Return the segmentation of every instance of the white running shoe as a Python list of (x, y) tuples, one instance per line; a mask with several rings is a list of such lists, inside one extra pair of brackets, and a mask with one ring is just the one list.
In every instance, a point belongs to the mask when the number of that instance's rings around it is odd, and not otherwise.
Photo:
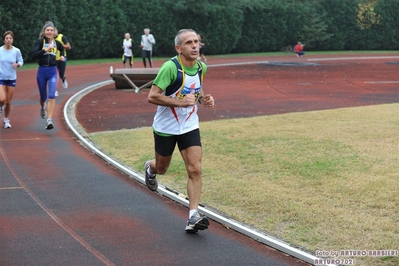
[(7, 128), (5, 129), (10, 128), (11, 128), (11, 125), (9, 119), (4, 119), (4, 128)]
[(150, 167), (150, 161), (146, 161), (144, 165), (145, 177), (145, 182), (148, 188), (153, 191), (156, 191), (158, 187), (158, 182), (156, 178), (156, 175), (150, 176), (148, 173), (148, 171)]
[(204, 230), (208, 228), (209, 226), (209, 221), (207, 217), (203, 215), (201, 215), (197, 212), (189, 218), (186, 225), (185, 230), (188, 233), (195, 233), (199, 231), (197, 230)]
[(66, 89), (68, 88), (68, 84), (66, 80), (66, 77), (63, 81), (63, 88)]
[(52, 121), (52, 120), (53, 119), (49, 118), (48, 117), (45, 129), (48, 130), (50, 130), (54, 128)]

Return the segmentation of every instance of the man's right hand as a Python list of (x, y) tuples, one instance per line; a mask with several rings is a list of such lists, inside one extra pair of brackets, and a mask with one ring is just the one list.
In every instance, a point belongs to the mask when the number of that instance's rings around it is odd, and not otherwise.
[(196, 99), (194, 92), (194, 90), (192, 90), (190, 94), (186, 94), (185, 97), (183, 97), (181, 101), (182, 101), (182, 107), (186, 107), (195, 105)]

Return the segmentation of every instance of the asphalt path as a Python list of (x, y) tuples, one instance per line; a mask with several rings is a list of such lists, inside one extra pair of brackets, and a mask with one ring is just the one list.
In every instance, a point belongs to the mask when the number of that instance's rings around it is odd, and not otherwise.
[(187, 208), (159, 194), (151, 192), (144, 186), (113, 167), (84, 147), (80, 143), (65, 123), (62, 113), (63, 106), (69, 97), (86, 87), (98, 82), (109, 79), (109, 64), (100, 64), (95, 66), (79, 66), (67, 68), (69, 87), (66, 91), (60, 87), (54, 119), (55, 130), (45, 130), (45, 121), (39, 117), (38, 91), (35, 78), (36, 70), (22, 70), (18, 72), (17, 87), (15, 91), (11, 116), (12, 129), (0, 128), (0, 265), (263, 265), (307, 265), (307, 263), (282, 253), (211, 220), (210, 229), (194, 234), (185, 234), (184, 229), (188, 213)]

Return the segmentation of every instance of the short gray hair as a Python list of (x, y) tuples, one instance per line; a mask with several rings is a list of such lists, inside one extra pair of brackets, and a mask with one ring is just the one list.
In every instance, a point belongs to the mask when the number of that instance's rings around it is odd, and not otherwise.
[(182, 43), (181, 35), (187, 32), (192, 32), (196, 34), (197, 34), (194, 30), (190, 29), (180, 29), (175, 38), (175, 45), (180, 46)]

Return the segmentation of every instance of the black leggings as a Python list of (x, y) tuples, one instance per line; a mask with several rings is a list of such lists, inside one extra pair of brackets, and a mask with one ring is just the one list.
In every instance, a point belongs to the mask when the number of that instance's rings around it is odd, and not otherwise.
[(146, 58), (148, 58), (149, 64), (152, 69), (152, 51), (144, 50), (142, 50), (142, 57), (144, 66), (146, 69)]
[(57, 67), (60, 79), (62, 79), (63, 82), (65, 77), (66, 63), (66, 59), (65, 57), (65, 61), (57, 60)]

